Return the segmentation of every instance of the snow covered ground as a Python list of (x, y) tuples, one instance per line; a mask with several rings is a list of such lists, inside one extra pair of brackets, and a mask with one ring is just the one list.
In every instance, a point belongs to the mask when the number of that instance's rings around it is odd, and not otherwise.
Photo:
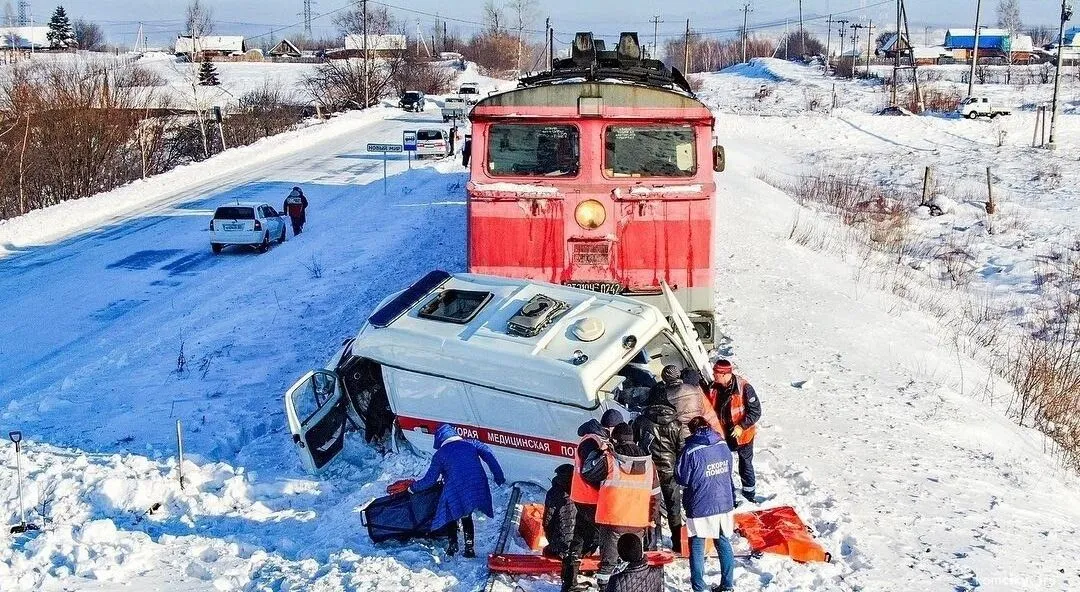
[[(250, 147), (88, 200), (63, 205), (0, 225), (0, 237), (13, 253), (0, 261), (0, 302), (9, 321), (0, 325), (0, 431), (22, 429), (27, 438), (23, 465), (32, 517), (45, 529), (29, 536), (0, 535), (0, 581), (4, 590), (471, 590), (487, 576), (482, 560), (446, 559), (439, 544), (371, 545), (356, 510), (398, 478), (420, 474), (426, 462), (413, 454), (376, 450), (351, 437), (344, 458), (319, 479), (304, 475), (286, 431), (281, 394), (304, 370), (323, 363), (383, 296), (435, 266), (457, 272), (465, 267), (464, 170), (456, 159), (411, 164), (391, 156), (384, 188), (381, 157), (364, 152), (365, 143), (398, 141), (402, 130), (439, 122), (434, 105), (424, 115), (375, 110), (293, 133), (280, 149)], [(765, 416), (757, 451), (760, 490), (799, 510), (835, 558), (830, 565), (799, 565), (778, 557), (739, 561), (738, 590), (1080, 590), (1080, 482), (1055, 466), (1037, 432), (1016, 427), (986, 396), (1005, 389), (980, 362), (958, 352), (938, 322), (860, 278), (857, 261), (799, 246), (788, 239), (794, 216), (830, 223), (759, 177), (781, 184), (810, 169), (856, 170), (877, 181), (915, 186), (925, 162), (956, 178), (955, 186), (974, 191), (985, 161), (999, 170), (1004, 206), (1030, 221), (998, 235), (978, 234), (977, 199), (961, 199), (947, 216), (917, 220), (917, 231), (932, 239), (955, 231), (972, 235), (982, 268), (1002, 271), (977, 277), (1014, 297), (1025, 299), (1032, 257), (1075, 230), (1077, 116), (1066, 117), (1057, 154), (1024, 148), (1030, 113), (992, 122), (871, 116), (874, 89), (862, 83), (837, 84), (847, 106), (828, 115), (801, 109), (803, 87), (824, 88), (809, 69), (774, 63), (705, 77), (704, 98), (718, 109), (717, 132), (729, 155), (729, 170), (718, 177), (718, 319), (729, 340), (720, 348), (762, 393)], [(233, 199), (279, 201), (299, 183), (313, 204), (305, 233), (261, 255), (231, 250), (213, 257), (204, 230), (213, 206)], [(16, 516), (13, 446), (0, 453), (0, 515)], [(478, 521), (480, 553), (491, 550), (508, 490), (497, 489), (495, 519)], [(748, 109), (762, 76), (773, 71), (777, 107)], [(185, 489), (179, 489), (174, 434), (177, 419), (186, 432)], [(1055, 164), (1062, 184), (1051, 190), (1023, 175)], [(668, 570), (669, 590), (686, 590), (689, 571), (683, 562)], [(519, 581), (526, 592), (557, 591), (553, 580)], [(998, 125), (1008, 131), (1006, 147), (996, 146)]]

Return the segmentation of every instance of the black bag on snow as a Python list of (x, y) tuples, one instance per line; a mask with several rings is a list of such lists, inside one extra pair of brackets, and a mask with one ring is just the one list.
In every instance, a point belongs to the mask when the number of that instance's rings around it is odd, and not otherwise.
[(365, 507), (362, 513), (362, 524), (367, 528), (369, 536), (374, 543), (381, 543), (388, 540), (406, 541), (415, 538), (429, 538), (446, 537), (448, 530), (448, 525), (432, 533), (431, 526), (443, 488), (443, 484), (439, 482), (432, 488), (416, 493), (402, 492), (375, 499)]

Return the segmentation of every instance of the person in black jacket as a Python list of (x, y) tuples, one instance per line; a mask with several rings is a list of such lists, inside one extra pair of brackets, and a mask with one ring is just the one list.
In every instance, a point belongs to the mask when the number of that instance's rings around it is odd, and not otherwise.
[(664, 574), (662, 566), (649, 566), (645, 558), (642, 540), (633, 534), (623, 534), (618, 540), (617, 545), (619, 557), (629, 565), (622, 571), (613, 575), (609, 581), (605, 592), (662, 592), (664, 588)]
[(462, 165), (468, 168), (471, 157), (472, 135), (470, 134), (466, 134), (462, 148)]
[[(570, 498), (570, 487), (574, 467), (570, 464), (563, 464), (557, 468), (551, 482), (551, 487), (546, 494), (543, 518), (543, 527), (548, 544), (543, 551), (544, 556), (565, 560), (570, 552), (574, 539), (577, 507)], [(596, 549), (595, 529), (582, 529), (581, 553), (585, 556)]]
[[(647, 405), (633, 423), (635, 439), (642, 449), (650, 453), (653, 459), (659, 481), (671, 538), (672, 552), (682, 553), (681, 540), (683, 522), (682, 513), (681, 487), (675, 482), (674, 471), (678, 456), (684, 445), (681, 425), (677, 419), (677, 411), (667, 402), (662, 390), (654, 392)], [(658, 542), (659, 521), (653, 543)], [(649, 548), (654, 549), (656, 544), (650, 544)]]
[(306, 221), (306, 210), (308, 206), (308, 201), (299, 186), (294, 186), (284, 202), (282, 210), (289, 216), (293, 230), (294, 236), (300, 234)]

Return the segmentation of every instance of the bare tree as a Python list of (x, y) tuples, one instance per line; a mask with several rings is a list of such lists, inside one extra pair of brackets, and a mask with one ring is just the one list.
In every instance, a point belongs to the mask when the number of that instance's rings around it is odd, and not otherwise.
[(307, 94), (317, 103), (331, 111), (365, 107), (365, 78), (370, 82), (369, 105), (376, 104), (380, 98), (393, 94), (393, 81), (398, 70), (403, 65), (404, 59), (367, 60), (352, 58), (344, 60), (331, 60), (318, 66), (315, 71), (303, 79), (302, 85)]
[[(998, 26), (1008, 31), (1011, 44), (1015, 43), (1018, 32), (1022, 30), (1022, 24), (1017, 0), (1000, 0), (997, 7), (998, 21)], [(1006, 73), (1006, 85), (1011, 81), (1011, 69), (1014, 59), (1014, 54), (1012, 46), (1006, 53), (1006, 60), (1009, 67)]]
[[(383, 6), (369, 6), (367, 12), (367, 35), (389, 35), (394, 28), (394, 20), (387, 7)], [(357, 6), (348, 9), (335, 14), (331, 21), (343, 34), (364, 34), (364, 14), (363, 9)]]
[(522, 64), (521, 63), (523, 44), (523, 35), (524, 31), (531, 23), (535, 16), (535, 0), (509, 0), (509, 7), (514, 13), (517, 36), (517, 48), (515, 64), (515, 70), (520, 72)]
[(482, 12), (486, 30), (490, 34), (497, 34), (501, 31), (505, 21), (503, 8), (495, 4), (494, 0), (486, 0)]
[(1050, 26), (1039, 25), (1027, 27), (1026, 34), (1032, 37), (1033, 44), (1036, 47), (1042, 47), (1051, 43), (1056, 36), (1056, 31)]
[(79, 49), (91, 51), (100, 51), (104, 48), (105, 42), (103, 31), (98, 24), (81, 19), (76, 19), (73, 24), (74, 32), (76, 43)]
[(997, 8), (997, 22), (999, 27), (1008, 31), (1013, 35), (1021, 31), (1023, 27), (1020, 15), (1018, 0), (999, 0)]
[(199, 0), (191, 0), (185, 11), (185, 31), (197, 37), (210, 34), (214, 31), (213, 13), (213, 9)]

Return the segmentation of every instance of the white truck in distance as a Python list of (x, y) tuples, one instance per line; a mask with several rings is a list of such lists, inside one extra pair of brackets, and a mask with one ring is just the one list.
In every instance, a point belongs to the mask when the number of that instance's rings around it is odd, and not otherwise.
[(444, 99), (444, 103), (441, 112), (442, 118), (445, 123), (455, 119), (465, 119), (468, 106), (464, 98), (452, 96), (449, 96)]
[(457, 94), (466, 101), (467, 105), (472, 105), (476, 104), (480, 97), (480, 92), (478, 83), (462, 83), (459, 88)]
[(991, 101), (986, 97), (974, 96), (965, 98), (960, 104), (958, 110), (963, 117), (970, 119), (975, 119), (980, 116), (985, 116), (993, 118), (999, 115), (1009, 115), (1011, 111), (1000, 106)]

